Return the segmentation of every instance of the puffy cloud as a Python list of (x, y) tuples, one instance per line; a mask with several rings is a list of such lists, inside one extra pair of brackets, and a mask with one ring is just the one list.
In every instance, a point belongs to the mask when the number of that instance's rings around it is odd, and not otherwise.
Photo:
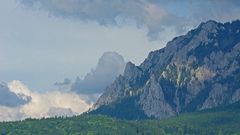
[(111, 84), (118, 75), (122, 74), (126, 64), (122, 56), (115, 52), (105, 52), (99, 60), (97, 65), (95, 69), (94, 69), (89, 73), (85, 76), (83, 80), (78, 78), (75, 81), (72, 85), (71, 88), (72, 91), (75, 91), (81, 94), (91, 94), (102, 93), (103, 90), (106, 86)]
[(79, 95), (72, 93), (65, 93), (57, 91), (50, 91), (52, 92), (47, 92), (43, 94), (36, 93), (32, 93), (32, 102), (29, 103), (25, 105), (21, 108), (21, 111), (31, 117), (37, 118), (44, 117), (52, 117), (50, 116), (49, 115), (49, 111), (51, 108), (55, 108), (70, 109), (73, 113), (67, 114), (69, 115), (76, 114), (80, 114), (80, 113), (85, 111), (89, 108), (89, 104), (86, 103)]
[(81, 94), (84, 99), (89, 102), (93, 102), (97, 99), (104, 89), (106, 87), (112, 83), (115, 79), (118, 76), (123, 73), (126, 64), (123, 57), (117, 53), (115, 52), (105, 52), (100, 58), (97, 64), (96, 68), (92, 69), (91, 72), (87, 73), (85, 77), (81, 80), (78, 76), (74, 82), (71, 82), (71, 80), (67, 78), (62, 82), (57, 82), (56, 81), (55, 86), (57, 86), (59, 90), (64, 91), (72, 91)]
[(4, 83), (0, 83), (0, 105), (5, 106), (13, 107), (21, 105), (26, 103), (29, 102), (30, 99), (31, 101), (30, 97), (23, 97), (23, 95), (15, 93), (9, 90), (8, 86), (6, 86), (8, 85)]
[(0, 106), (0, 121), (10, 121), (21, 120), (27, 117), (24, 113), (21, 113), (20, 108), (21, 107), (14, 107)]
[[(80, 114), (85, 111), (86, 111), (90, 108), (91, 104), (92, 103), (88, 103), (81, 97), (82, 96), (72, 92), (52, 91), (41, 93), (31, 91), (24, 85), (19, 81), (13, 81), (8, 84), (8, 90), (12, 92), (17, 95), (22, 95), (21, 99), (23, 99), (23, 100), (27, 97), (31, 97), (31, 100), (28, 102), (14, 106), (12, 106), (0, 105), (0, 121), (21, 120), (27, 118), (39, 118), (43, 117), (64, 116), (71, 116)], [(11, 98), (7, 100), (15, 100)]]

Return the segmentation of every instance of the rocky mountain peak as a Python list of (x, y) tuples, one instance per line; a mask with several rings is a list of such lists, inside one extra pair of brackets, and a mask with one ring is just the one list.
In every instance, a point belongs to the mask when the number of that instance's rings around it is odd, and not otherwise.
[(216, 32), (219, 28), (220, 27), (224, 25), (213, 20), (209, 20), (209, 21), (201, 23), (197, 29), (199, 29), (209, 32)]
[(131, 62), (127, 62), (126, 67), (125, 65), (124, 75), (128, 75), (132, 73), (132, 69), (133, 71), (135, 67), (136, 68), (135, 64), (134, 64)]

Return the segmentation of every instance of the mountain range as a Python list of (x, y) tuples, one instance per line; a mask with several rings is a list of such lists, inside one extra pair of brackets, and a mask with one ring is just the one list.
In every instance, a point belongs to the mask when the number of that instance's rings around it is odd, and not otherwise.
[(104, 90), (104, 92), (88, 114), (101, 114), (126, 119), (139, 119), (152, 118), (163, 119), (181, 114), (182, 113), (198, 111), (227, 105), (234, 103), (240, 100), (240, 20), (224, 23), (220, 23), (209, 19), (209, 21), (202, 23), (196, 28), (190, 31), (185, 35), (180, 36), (167, 43), (166, 47), (149, 53), (148, 57), (138, 66), (130, 62), (127, 62), (123, 75), (118, 76), (114, 82)]

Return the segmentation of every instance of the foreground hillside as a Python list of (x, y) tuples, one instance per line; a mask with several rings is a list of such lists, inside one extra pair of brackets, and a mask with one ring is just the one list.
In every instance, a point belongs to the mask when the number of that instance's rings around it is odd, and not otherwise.
[(75, 135), (84, 134), (82, 135), (102, 134), (106, 135), (109, 134), (113, 135), (118, 134), (122, 135), (127, 134), (153, 135), (157, 134), (176, 135), (186, 134), (191, 135), (240, 135), (240, 103), (237, 103), (230, 106), (215, 109), (207, 110), (200, 112), (191, 113), (183, 114), (169, 119), (158, 121), (160, 120), (150, 120), (134, 121), (120, 120), (113, 118), (105, 116), (97, 115), (83, 115), (75, 117), (67, 118), (51, 118), (47, 119), (35, 120), (30, 119), (20, 122), (12, 122), (0, 123), (0, 131), (2, 135), (64, 135)]

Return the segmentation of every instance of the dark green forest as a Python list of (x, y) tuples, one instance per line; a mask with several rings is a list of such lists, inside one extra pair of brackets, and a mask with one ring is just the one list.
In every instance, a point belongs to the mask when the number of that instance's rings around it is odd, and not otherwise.
[(85, 114), (78, 116), (67, 118), (50, 118), (38, 120), (34, 119), (28, 119), (23, 121), (13, 122), (4, 122), (0, 123), (0, 131), (1, 135), (96, 135), (151, 135), (240, 135), (240, 103), (236, 103), (230, 106), (217, 108), (209, 110), (198, 112), (188, 113), (182, 114), (178, 116), (163, 120), (155, 120), (151, 119), (134, 121), (135, 120), (121, 120), (106, 116), (98, 115), (93, 115)]

